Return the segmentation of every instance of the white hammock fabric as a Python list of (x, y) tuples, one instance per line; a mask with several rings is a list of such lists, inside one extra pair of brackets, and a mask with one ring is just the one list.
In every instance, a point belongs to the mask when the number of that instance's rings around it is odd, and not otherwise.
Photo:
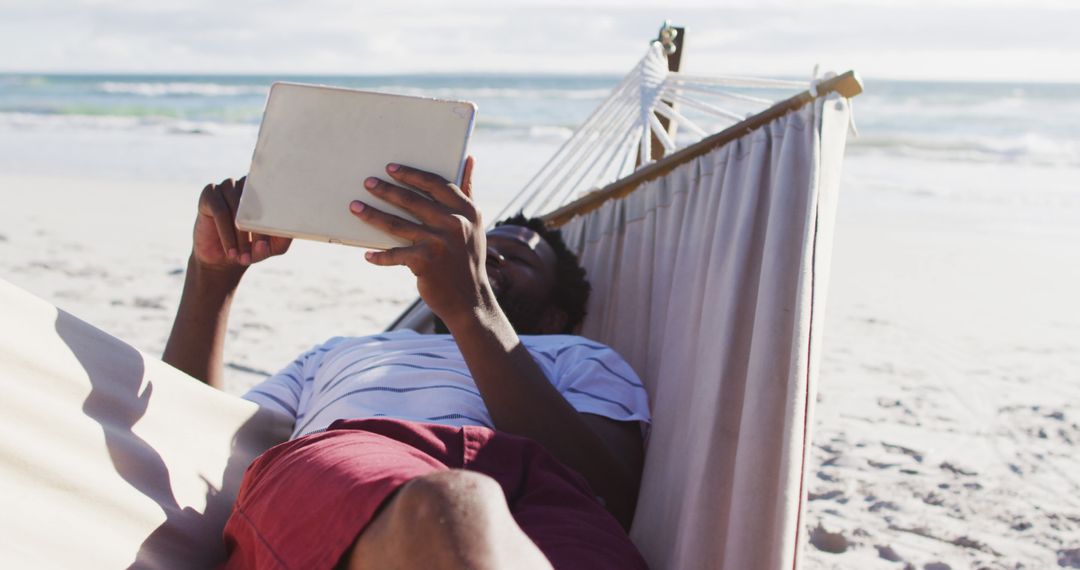
[(257, 455), (289, 436), (292, 420), (211, 388), (0, 279), (0, 377), (5, 395), (0, 400), (0, 424), (5, 435), (0, 441), (0, 568), (213, 568), (224, 556), (222, 532), (246, 468)]
[(839, 171), (848, 125), (848, 101), (831, 95), (679, 167), (666, 176), (643, 185), (623, 200), (614, 200), (562, 227), (569, 244), (579, 251), (594, 289), (582, 335), (607, 343), (627, 358), (647, 386), (654, 420), (647, 448), (645, 471), (631, 536), (654, 569), (717, 568), (734, 570), (792, 568), (797, 556), (798, 522), (804, 493), (802, 478), (811, 417)]

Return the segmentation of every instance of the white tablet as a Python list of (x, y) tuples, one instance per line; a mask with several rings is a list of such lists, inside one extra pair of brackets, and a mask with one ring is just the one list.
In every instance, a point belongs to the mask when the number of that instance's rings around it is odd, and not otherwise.
[(407, 241), (367, 225), (349, 212), (349, 202), (358, 199), (379, 209), (416, 221), (412, 216), (368, 193), (362, 183), (370, 175), (389, 180), (384, 167), (392, 162), (430, 171), (460, 185), (476, 110), (474, 103), (422, 98), (329, 87), (278, 82), (271, 87), (252, 160), (236, 218), (237, 227), (244, 231), (383, 249), (411, 244)]

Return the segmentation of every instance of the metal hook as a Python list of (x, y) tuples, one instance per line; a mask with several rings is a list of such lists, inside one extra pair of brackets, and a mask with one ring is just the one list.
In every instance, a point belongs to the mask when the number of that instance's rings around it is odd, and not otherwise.
[(675, 40), (678, 34), (678, 30), (672, 25), (671, 20), (665, 20), (659, 31), (659, 38), (657, 41), (663, 46), (665, 53), (669, 56), (674, 54), (677, 50), (677, 45), (675, 44)]

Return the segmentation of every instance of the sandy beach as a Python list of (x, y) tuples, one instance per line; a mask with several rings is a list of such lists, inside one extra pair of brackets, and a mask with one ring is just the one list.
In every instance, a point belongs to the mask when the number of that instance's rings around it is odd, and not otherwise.
[[(244, 174), (254, 142), (251, 132), (232, 136), (159, 136), (143, 142), (97, 135), (94, 154), (99, 160), (63, 169), (64, 175), (48, 174), (48, 163), (9, 165), (0, 172), (0, 189), (18, 205), (0, 214), (0, 277), (36, 294), (151, 354), (162, 354), (183, 283), (198, 195), (206, 183)], [(415, 281), (406, 268), (376, 268), (363, 261), (361, 249), (297, 241), (287, 255), (265, 261), (248, 272), (233, 307), (227, 358), (229, 391), (240, 393), (314, 345), (338, 335), (381, 332), (416, 296)], [(475, 174), (477, 188), (513, 188), (521, 185), (555, 147), (541, 149), (504, 140), (481, 142), (473, 147), (480, 165), (489, 159), (494, 166)], [(59, 157), (78, 155), (83, 147), (79, 136), (50, 134), (29, 137), (32, 143), (54, 149)], [(16, 152), (26, 133), (0, 133), (0, 151)], [(476, 197), (484, 212), (496, 213), (504, 191)], [(137, 165), (165, 165), (164, 169), (141, 168)]]
[[(826, 337), (814, 426), (804, 558), (805, 568), (1080, 568), (1080, 260), (1080, 168), (918, 160), (861, 153), (850, 155), (845, 163), (825, 328)], [(0, 133), (0, 151), (31, 143), (43, 149), (37, 162), (2, 164), (0, 183), (6, 206), (0, 210), (0, 275), (151, 354), (161, 354), (179, 297), (197, 194), (205, 183), (237, 173), (250, 152), (250, 135), (158, 137), (145, 140), (96, 134), (92, 137), (10, 132)], [(227, 349), (228, 391), (238, 393), (326, 337), (381, 331), (416, 295), (408, 272), (367, 266), (357, 249), (299, 242), (287, 256), (258, 265), (248, 273), (234, 306)], [(474, 146), (481, 203), (491, 212), (502, 190), (520, 185), (545, 157), (544, 148), (480, 139)], [(96, 143), (95, 160), (79, 159), (79, 145)]]
[(1080, 205), (1076, 200), (1077, 172), (1001, 165), (942, 164), (928, 177), (920, 164), (857, 158), (848, 159), (837, 229), (811, 469), (806, 566), (810, 568), (1080, 568), (1080, 398), (1080, 252)]

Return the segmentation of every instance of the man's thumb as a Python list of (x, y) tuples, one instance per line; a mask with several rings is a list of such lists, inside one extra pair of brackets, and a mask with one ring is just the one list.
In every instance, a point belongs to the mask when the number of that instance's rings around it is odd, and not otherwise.
[(461, 187), (462, 192), (467, 196), (471, 198), (472, 193), (471, 178), (474, 163), (474, 159), (471, 155), (466, 158), (463, 173)]

